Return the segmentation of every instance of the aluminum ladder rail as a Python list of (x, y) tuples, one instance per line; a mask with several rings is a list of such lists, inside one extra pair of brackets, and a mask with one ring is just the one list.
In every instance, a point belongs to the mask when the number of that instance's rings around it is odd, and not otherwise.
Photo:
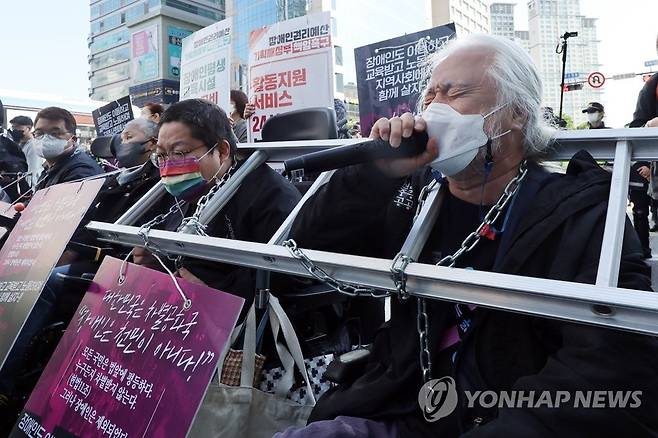
[[(603, 245), (596, 285), (532, 278), (487, 272), (469, 271), (411, 262), (406, 270), (408, 291), (410, 295), (478, 305), (486, 307), (619, 329), (654, 335), (658, 334), (658, 295), (647, 292), (616, 288), (624, 226), (628, 173), (631, 159), (658, 160), (658, 135), (653, 129), (622, 129), (569, 132), (559, 132), (548, 159), (565, 160), (581, 149), (586, 149), (597, 159), (615, 159)], [(162, 250), (174, 254), (309, 277), (308, 273), (285, 248), (275, 245), (196, 236), (152, 229), (150, 237)], [(339, 280), (391, 291), (396, 290), (390, 271), (392, 260), (364, 257), (310, 250), (304, 251), (319, 266)], [(102, 239), (131, 246), (144, 246), (137, 227), (93, 222), (87, 227), (99, 233)], [(276, 148), (275, 154), (278, 159), (286, 159), (295, 155), (305, 142), (289, 142)], [(245, 147), (260, 150), (269, 148), (261, 143)], [(326, 141), (317, 148), (332, 147), (332, 141)], [(333, 141), (333, 146), (346, 143)]]

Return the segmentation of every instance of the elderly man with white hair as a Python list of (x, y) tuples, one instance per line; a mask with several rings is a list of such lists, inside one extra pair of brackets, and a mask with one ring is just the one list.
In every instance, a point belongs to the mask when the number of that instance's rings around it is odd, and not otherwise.
[[(438, 178), (446, 191), (438, 219), (418, 261), (445, 264), (446, 257), (458, 268), (587, 283), (595, 282), (607, 207), (610, 177), (584, 150), (574, 156), (565, 174), (550, 174), (538, 163), (549, 142), (540, 113), (542, 83), (530, 58), (518, 45), (499, 37), (471, 35), (447, 44), (435, 57), (419, 118), (409, 114), (377, 121), (371, 135), (399, 147), (402, 138), (426, 131), (430, 141), (418, 157), (389, 159), (342, 169), (312, 198), (297, 219), (290, 233), (300, 247), (387, 258), (395, 257), (411, 227), (421, 189)], [(365, 366), (320, 398), (306, 428), (284, 431), (283, 437), (443, 437), (654, 436), (658, 431), (658, 344), (656, 338), (561, 321), (434, 300), (393, 298), (390, 321), (380, 328)], [(626, 224), (619, 281), (621, 287), (650, 291), (650, 273), (631, 225)], [(579, 395), (593, 397), (598, 390), (606, 399), (595, 404), (574, 404)], [(466, 237), (479, 229), (479, 242), (462, 251)], [(485, 220), (497, 203), (505, 205), (495, 222)], [(615, 404), (607, 395), (621, 396), (627, 402)], [(429, 361), (421, 353), (421, 347), (428, 349)]]

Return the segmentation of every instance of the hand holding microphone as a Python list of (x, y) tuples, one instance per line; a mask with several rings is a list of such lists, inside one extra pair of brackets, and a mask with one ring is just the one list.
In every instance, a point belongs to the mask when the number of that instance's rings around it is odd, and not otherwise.
[[(421, 137), (425, 138), (426, 127), (426, 122), (420, 117), (415, 117), (410, 113), (406, 113), (399, 117), (394, 117), (390, 119), (382, 118), (376, 122), (371, 131), (370, 138), (375, 139), (381, 139), (389, 143), (390, 147), (395, 148), (399, 148), (402, 143), (403, 139), (409, 138), (415, 135), (425, 134)], [(426, 166), (438, 157), (438, 145), (435, 138), (430, 138), (422, 152), (416, 156), (397, 158), (381, 158), (374, 161), (378, 169), (391, 178), (395, 178), (412, 174), (417, 169)]]
[(428, 142), (424, 121), (420, 118), (414, 119), (413, 114), (407, 113), (402, 116), (389, 119), (383, 118), (377, 121), (372, 130), (371, 140), (355, 144), (337, 147), (308, 154), (285, 161), (284, 165), (287, 173), (301, 168), (308, 172), (320, 172), (368, 162), (372, 162), (386, 175), (392, 177), (398, 177), (411, 174), (415, 170), (433, 161), (439, 155), (435, 140)]

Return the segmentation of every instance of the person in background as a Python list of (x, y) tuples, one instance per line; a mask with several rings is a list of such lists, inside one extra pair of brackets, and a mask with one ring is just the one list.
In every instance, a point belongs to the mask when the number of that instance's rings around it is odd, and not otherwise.
[(163, 105), (155, 103), (147, 103), (141, 110), (140, 118), (148, 119), (156, 123), (160, 123), (160, 118), (164, 110)]
[(28, 116), (18, 116), (10, 120), (11, 129), (10, 133), (14, 140), (18, 143), (26, 158), (27, 162), (29, 176), (28, 180), (30, 187), (35, 186), (43, 170), (43, 166), (45, 159), (39, 156), (36, 152), (34, 146), (34, 141), (32, 133), (33, 122)]
[(345, 104), (342, 100), (338, 99), (334, 99), (334, 107), (336, 115), (337, 138), (341, 139), (350, 138), (350, 135), (348, 131), (347, 120), (347, 113)]
[(7, 131), (3, 128), (4, 122), (4, 108), (1, 100), (0, 102), (0, 186), (6, 187), (6, 193), (11, 200), (16, 200), (19, 196), (18, 184), (12, 184), (17, 179), (17, 174), (27, 172), (27, 162), (25, 156), (20, 147), (13, 139), (11, 133)]
[(77, 125), (75, 119), (71, 113), (65, 109), (57, 107), (48, 107), (41, 110), (35, 118), (34, 141), (34, 147), (36, 154), (45, 160), (44, 166), (45, 170), (39, 182), (35, 187), (35, 191), (60, 183), (68, 182), (104, 173), (101, 168), (92, 157), (82, 150), (78, 143), (76, 133)]
[(583, 109), (581, 113), (587, 113), (588, 125), (588, 129), (607, 129), (603, 120), (605, 114), (603, 105), (597, 102), (590, 102), (587, 108)]
[[(639, 222), (642, 233), (641, 239), (646, 242), (649, 257), (650, 256), (648, 214), (651, 209), (654, 225), (650, 231), (658, 231), (658, 192), (652, 189), (658, 186), (658, 166), (656, 162), (646, 162), (642, 161), (634, 164), (637, 171), (643, 178), (650, 182), (647, 185), (650, 189), (652, 196), (644, 195), (638, 193), (636, 197), (639, 204), (639, 215), (637, 221)], [(636, 106), (633, 116), (633, 119), (629, 125), (632, 128), (641, 127), (654, 128), (658, 127), (658, 73), (654, 73), (644, 85), (638, 95)], [(658, 53), (658, 36), (656, 42), (656, 50)], [(634, 206), (633, 212), (634, 216), (634, 223), (636, 214)], [(633, 174), (631, 174), (631, 183), (633, 178)], [(632, 200), (635, 207), (635, 201)]]
[[(45, 159), (44, 171), (38, 183), (33, 187), (34, 192), (57, 184), (79, 180), (104, 173), (103, 170), (93, 158), (78, 145), (76, 133), (77, 125), (73, 115), (65, 109), (57, 107), (48, 107), (41, 110), (35, 118), (34, 147), (37, 155)], [(76, 260), (78, 255), (76, 251), (67, 249), (60, 259), (59, 265), (69, 264)]]
[(248, 128), (245, 116), (245, 108), (248, 102), (248, 98), (246, 94), (240, 90), (231, 90), (230, 95), (231, 112), (229, 116), (232, 121), (233, 132), (237, 138), (238, 142), (243, 143), (247, 142), (247, 134)]

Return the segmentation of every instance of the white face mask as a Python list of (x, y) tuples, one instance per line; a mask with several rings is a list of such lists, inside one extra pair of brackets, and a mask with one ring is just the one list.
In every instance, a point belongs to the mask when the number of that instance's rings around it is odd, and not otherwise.
[(587, 118), (590, 123), (596, 123), (602, 120), (602, 114), (599, 112), (592, 112), (594, 113), (589, 113), (587, 114)]
[[(426, 121), (428, 137), (437, 139), (439, 151), (438, 157), (429, 165), (446, 176), (452, 176), (464, 170), (475, 158), (480, 147), (485, 146), (490, 139), (484, 132), (484, 120), (507, 104), (504, 104), (496, 108), (484, 116), (480, 114), (461, 114), (447, 104), (439, 103), (432, 103), (423, 111), (422, 118)], [(512, 131), (509, 130), (492, 138), (494, 140)]]
[(68, 145), (68, 140), (65, 140), (46, 134), (40, 138), (35, 140), (35, 150), (37, 154), (41, 157), (45, 159), (54, 159), (60, 156), (64, 152)]

